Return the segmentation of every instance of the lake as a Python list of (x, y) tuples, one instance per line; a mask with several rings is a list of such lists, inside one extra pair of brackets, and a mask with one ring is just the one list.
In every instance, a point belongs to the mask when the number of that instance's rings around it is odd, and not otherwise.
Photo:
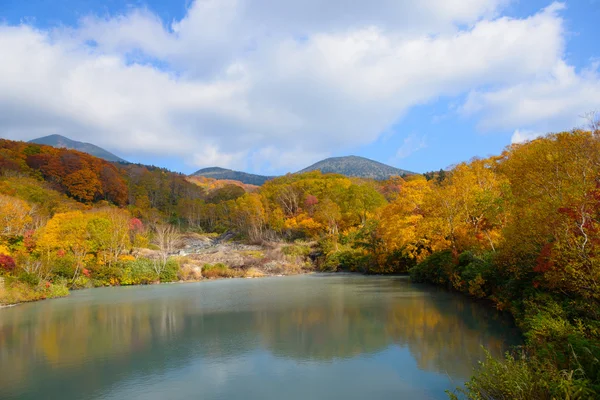
[(0, 399), (169, 399), (446, 399), (444, 391), (460, 385), (472, 375), (473, 367), (484, 357), (483, 346), (498, 356), (521, 339), (509, 318), (464, 296), (428, 286), (411, 284), (406, 277), (375, 277), (339, 274), (314, 274), (289, 277), (220, 280), (198, 283), (93, 289), (73, 292), (70, 297), (22, 305), (0, 310)]

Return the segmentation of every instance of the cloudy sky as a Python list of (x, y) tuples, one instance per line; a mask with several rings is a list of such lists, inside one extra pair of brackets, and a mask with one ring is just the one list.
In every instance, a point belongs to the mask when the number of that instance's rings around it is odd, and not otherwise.
[(561, 2), (528, 0), (177, 0), (0, 0), (0, 137), (27, 140), (55, 133), (101, 146), (131, 161), (149, 163), (188, 173), (202, 167), (214, 165), (268, 174), (294, 171), (328, 156), (357, 154), (417, 172), (436, 170), (473, 157), (499, 153), (506, 145), (552, 131), (567, 130), (584, 124), (581, 114), (600, 109), (600, 0), (568, 0)]

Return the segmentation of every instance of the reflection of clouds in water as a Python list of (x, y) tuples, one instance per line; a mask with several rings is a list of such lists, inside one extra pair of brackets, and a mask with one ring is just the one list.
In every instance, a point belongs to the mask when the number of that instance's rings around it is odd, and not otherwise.
[[(504, 339), (512, 340), (511, 333), (495, 313), (463, 297), (428, 287), (410, 285), (404, 278), (337, 276), (309, 276), (278, 279), (218, 281), (198, 284), (159, 286), (144, 288), (115, 288), (75, 293), (72, 298), (22, 306), (18, 312), (3, 310), (0, 326), (0, 374), (9, 384), (0, 388), (0, 398), (4, 393), (43, 394), (47, 386), (69, 386), (60, 396), (65, 399), (111, 395), (117, 399), (136, 389), (148, 396), (169, 393), (168, 389), (194, 394), (200, 386), (204, 398), (227, 398), (219, 394), (225, 392), (231, 395), (262, 394), (263, 387), (285, 390), (291, 388), (305, 394), (326, 393), (339, 384), (336, 390), (351, 398), (358, 393), (366, 394), (360, 382), (380, 382), (378, 390), (397, 394), (412, 392), (431, 387), (442, 393), (444, 388), (450, 387), (446, 372), (458, 380), (466, 378), (482, 353), (481, 343), (498, 355), (504, 350)], [(309, 387), (299, 387), (299, 381), (310, 382)], [(250, 392), (234, 392), (241, 387)]]
[[(323, 364), (315, 362), (298, 362), (273, 357), (267, 353), (257, 352), (237, 360), (218, 361), (214, 360), (197, 360), (180, 371), (175, 371), (166, 376), (148, 376), (141, 378), (103, 394), (98, 399), (109, 400), (126, 398), (132, 400), (142, 399), (153, 400), (161, 400), (167, 398), (196, 398), (239, 399), (243, 398), (301, 400), (316, 398), (365, 399), (365, 387), (372, 398), (395, 398), (428, 399), (440, 398), (436, 395), (443, 391), (447, 385), (438, 383), (436, 387), (423, 387), (418, 384), (419, 380), (427, 380), (428, 373), (420, 372), (408, 377), (403, 369), (392, 368), (379, 360), (371, 358), (362, 358)], [(367, 381), (356, 376), (357, 368), (367, 368), (371, 373)], [(259, 380), (263, 384), (255, 384)]]

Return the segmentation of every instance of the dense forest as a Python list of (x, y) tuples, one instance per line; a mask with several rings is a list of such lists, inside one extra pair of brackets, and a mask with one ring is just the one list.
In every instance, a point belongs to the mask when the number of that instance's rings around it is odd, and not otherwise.
[[(510, 147), (498, 156), (463, 163), (445, 171), (377, 181), (316, 172), (288, 175), (270, 180), (260, 187), (188, 177), (158, 168), (132, 164), (113, 164), (80, 152), (6, 140), (0, 140), (0, 273), (5, 285), (0, 291), (0, 304), (66, 295), (69, 288), (162, 282), (182, 279), (178, 258), (173, 256), (173, 239), (182, 231), (229, 233), (251, 243), (281, 242), (302, 244), (299, 251), (309, 252), (316, 269), (327, 271), (345, 270), (366, 273), (409, 273), (413, 281), (432, 283), (488, 301), (499, 309), (511, 313), (525, 336), (525, 344), (502, 360), (488, 359), (467, 386), (450, 395), (475, 399), (572, 399), (600, 397), (600, 130), (562, 132)], [(153, 248), (159, 258), (140, 257), (132, 249)]]

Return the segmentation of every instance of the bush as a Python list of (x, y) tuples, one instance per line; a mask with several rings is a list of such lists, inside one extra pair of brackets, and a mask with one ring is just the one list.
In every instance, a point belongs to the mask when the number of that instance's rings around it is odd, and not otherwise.
[(560, 371), (546, 364), (542, 364), (537, 358), (528, 357), (523, 352), (517, 357), (507, 354), (504, 360), (496, 360), (487, 352), (486, 360), (480, 363), (480, 367), (473, 378), (465, 384), (465, 388), (459, 388), (453, 393), (448, 393), (451, 399), (465, 398), (470, 400), (493, 399), (511, 399), (520, 400), (543, 399), (594, 399), (594, 391), (589, 382), (580, 371), (573, 370), (569, 371)]
[(180, 267), (178, 262), (174, 258), (169, 258), (164, 268), (161, 272), (159, 278), (161, 282), (172, 282), (178, 280), (178, 274)]
[(5, 254), (0, 254), (0, 271), (5, 271), (3, 272), (9, 273), (13, 272), (15, 270), (16, 266), (14, 259), (12, 257)]
[(282, 251), (284, 255), (294, 257), (301, 257), (305, 258), (308, 257), (311, 252), (311, 248), (307, 245), (293, 244), (295, 245), (287, 245), (282, 247)]
[(63, 277), (65, 278), (72, 279), (74, 275), (76, 267), (74, 257), (69, 254), (62, 257), (56, 257), (52, 262), (52, 270), (53, 274), (59, 277)]
[(402, 249), (397, 249), (386, 255), (384, 264), (386, 268), (389, 273), (405, 273), (410, 271), (416, 264), (416, 259), (408, 257)]
[(231, 269), (227, 265), (220, 263), (214, 264), (205, 264), (202, 270), (202, 274), (205, 278), (209, 279), (218, 278), (228, 278), (239, 277), (243, 275), (243, 271), (239, 271)]
[(91, 276), (93, 283), (94, 287), (105, 286), (109, 286), (120, 285), (124, 270), (122, 266), (95, 266), (90, 268), (91, 272), (90, 276)]
[(414, 267), (410, 269), (410, 276), (412, 281), (418, 283), (422, 283), (426, 282), (440, 284), (450, 283), (451, 275), (455, 265), (451, 251), (447, 250), (440, 252), (434, 253)]
[(14, 304), (58, 297), (62, 297), (67, 296), (69, 292), (63, 281), (55, 283), (44, 282), (40, 285), (32, 286), (28, 283), (14, 279), (6, 280), (4, 287), (0, 287), (0, 304)]
[(125, 262), (123, 268), (123, 272), (120, 283), (123, 285), (130, 285), (149, 284), (157, 281), (158, 279), (153, 267), (153, 261), (145, 258), (139, 258), (134, 261)]
[(38, 286), (40, 282), (40, 278), (36, 274), (28, 273), (24, 271), (20, 273), (18, 277), (19, 281), (20, 281), (27, 284), (32, 287)]

